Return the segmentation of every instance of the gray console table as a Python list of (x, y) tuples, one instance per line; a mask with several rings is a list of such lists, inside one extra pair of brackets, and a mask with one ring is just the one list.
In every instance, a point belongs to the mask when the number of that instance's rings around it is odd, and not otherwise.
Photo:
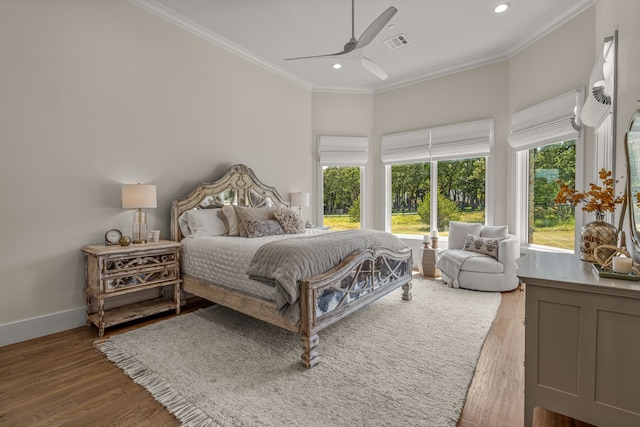
[(640, 282), (601, 278), (593, 270), (592, 264), (578, 259), (577, 255), (530, 251), (527, 255), (519, 259), (518, 275), (526, 285), (525, 322), (525, 402), (524, 426), (532, 426), (533, 408), (540, 407), (598, 426), (640, 426)]

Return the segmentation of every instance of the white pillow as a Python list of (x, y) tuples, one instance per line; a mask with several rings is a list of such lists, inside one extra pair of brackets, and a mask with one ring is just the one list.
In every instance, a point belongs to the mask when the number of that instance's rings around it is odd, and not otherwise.
[(483, 226), (480, 232), (479, 237), (492, 238), (503, 239), (508, 236), (508, 226), (504, 225), (505, 226)]
[(185, 237), (191, 237), (191, 231), (189, 227), (188, 220), (188, 212), (190, 211), (186, 211), (182, 213), (178, 219), (178, 223), (182, 234)]
[(221, 209), (199, 209), (186, 211), (179, 217), (179, 223), (182, 233), (186, 237), (221, 236), (225, 234), (226, 228), (224, 222), (219, 218), (218, 211)]
[(478, 236), (480, 233), (483, 224), (479, 223), (467, 223), (451, 221), (450, 220), (449, 224), (448, 249), (463, 249), (467, 236), (470, 234)]

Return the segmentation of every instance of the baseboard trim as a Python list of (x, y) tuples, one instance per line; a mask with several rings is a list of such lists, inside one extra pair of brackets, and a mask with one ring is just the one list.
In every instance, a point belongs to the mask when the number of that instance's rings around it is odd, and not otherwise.
[(45, 315), (17, 321), (0, 325), (0, 347), (28, 340), (79, 327), (85, 325), (87, 316), (86, 311), (86, 306), (75, 308)]

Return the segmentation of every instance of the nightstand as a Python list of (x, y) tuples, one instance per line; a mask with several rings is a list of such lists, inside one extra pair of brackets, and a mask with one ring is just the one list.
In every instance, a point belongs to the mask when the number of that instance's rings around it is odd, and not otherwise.
[[(160, 241), (141, 244), (133, 244), (129, 246), (117, 246), (94, 245), (82, 247), (82, 251), (85, 255), (87, 319), (87, 325), (95, 324), (99, 330), (99, 337), (103, 336), (105, 328), (154, 314), (175, 309), (176, 314), (180, 314), (180, 282), (179, 261), (180, 243), (171, 241)], [(173, 291), (170, 299), (163, 297), (157, 298), (105, 310), (105, 299), (159, 287), (161, 291), (164, 286), (173, 286)], [(97, 312), (93, 307), (94, 299), (97, 303)]]

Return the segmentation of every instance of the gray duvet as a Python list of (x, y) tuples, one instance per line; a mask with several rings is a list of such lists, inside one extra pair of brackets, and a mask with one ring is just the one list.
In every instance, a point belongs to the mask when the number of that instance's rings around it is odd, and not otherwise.
[(247, 273), (252, 279), (275, 285), (278, 291), (276, 301), (278, 308), (282, 308), (295, 302), (299, 297), (299, 291), (298, 280), (312, 277), (325, 272), (339, 264), (346, 256), (359, 249), (374, 249), (380, 247), (384, 247), (395, 250), (405, 249), (406, 245), (394, 235), (381, 231), (360, 229), (328, 233), (294, 239), (289, 239), (270, 242), (263, 245), (257, 250), (250, 263)]

